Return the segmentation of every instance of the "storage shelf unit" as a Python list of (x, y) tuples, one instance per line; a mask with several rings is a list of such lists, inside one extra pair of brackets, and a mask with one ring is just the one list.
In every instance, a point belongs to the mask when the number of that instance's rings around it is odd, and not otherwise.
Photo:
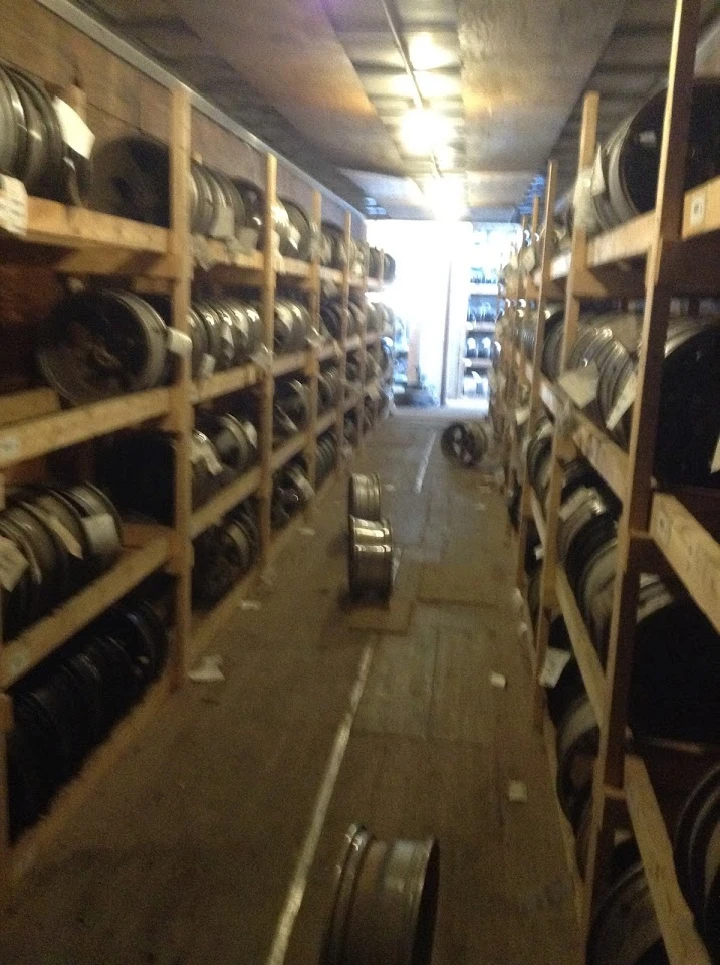
[[(320, 489), (323, 496), (348, 469), (342, 432), (346, 401), (317, 417), (317, 375), (321, 360), (336, 359), (344, 378), (347, 351), (360, 350), (363, 361), (367, 345), (378, 339), (365, 334), (328, 342), (288, 356), (273, 356), (273, 328), (276, 286), (305, 292), (314, 321), (318, 321), (321, 284), (337, 286), (345, 310), (350, 288), (381, 290), (379, 281), (349, 276), (350, 272), (280, 257), (272, 247), (272, 232), (267, 232), (264, 250), (244, 252), (217, 240), (190, 236), (187, 203), (192, 155), (203, 150), (203, 135), (211, 128), (213, 149), (232, 159), (252, 149), (238, 139), (231, 121), (225, 127), (192, 109), (187, 89), (156, 86), (158, 117), (165, 129), (170, 153), (170, 228), (162, 228), (32, 197), (28, 198), (28, 228), (23, 237), (0, 236), (0, 257), (5, 264), (49, 268), (63, 275), (108, 277), (139, 290), (159, 291), (171, 297), (173, 327), (186, 335), (193, 283), (254, 289), (261, 306), (267, 363), (241, 365), (193, 383), (188, 360), (179, 361), (170, 386), (65, 409), (54, 391), (40, 386), (0, 397), (0, 498), (6, 479), (12, 482), (46, 456), (115, 432), (151, 423), (173, 432), (175, 441), (174, 526), (124, 524), (123, 554), (110, 569), (12, 641), (0, 646), (0, 688), (6, 690), (77, 632), (157, 571), (165, 570), (174, 577), (171, 649), (167, 669), (142, 700), (90, 756), (78, 774), (58, 792), (47, 815), (11, 845), (8, 835), (5, 740), (0, 741), (0, 904), (66, 820), (157, 711), (171, 690), (181, 684), (186, 667), (211, 643), (274, 556), (298, 530), (307, 514), (301, 513), (281, 532), (270, 531), (271, 474), (300, 452), (305, 456), (310, 484), (314, 489), (316, 436), (334, 427), (338, 434), (338, 464)], [(195, 407), (240, 392), (252, 392), (259, 412), (258, 464), (193, 511), (190, 452)], [(260, 538), (260, 559), (208, 612), (193, 612), (191, 602), (192, 540), (251, 495), (257, 497)], [(307, 379), (312, 401), (308, 429), (273, 450), (272, 426), (275, 378), (297, 372)], [(304, 183), (299, 188), (317, 231), (323, 216), (341, 221), (346, 243), (363, 222), (330, 198), (326, 214), (322, 192)], [(265, 221), (270, 224), (278, 179), (278, 161), (273, 154), (254, 153), (254, 178), (265, 191)], [(5, 733), (12, 728), (12, 706), (8, 694), (0, 694), (0, 730)], [(364, 394), (353, 399), (362, 426)], [(104, 84), (103, 70), (88, 71), (92, 82)], [(98, 45), (98, 63), (115, 58)], [(317, 493), (305, 509), (311, 515), (318, 501)], [(79, 50), (93, 44), (85, 37)]]
[[(600, 753), (596, 765), (589, 867), (581, 887), (583, 928), (589, 927), (615, 826), (627, 815), (634, 831), (669, 960), (674, 965), (709, 965), (710, 957), (694, 926), (693, 917), (679, 889), (663, 807), (641, 756), (627, 751), (627, 687), (632, 667), (635, 616), (632, 604), (640, 572), (670, 568), (711, 623), (720, 632), (720, 547), (717, 541), (719, 507), (716, 493), (699, 491), (659, 493), (648, 471), (639, 468), (652, 460), (635, 458), (644, 446), (653, 451), (650, 385), (659, 383), (662, 352), (649, 353), (646, 347), (663, 338), (669, 304), (656, 291), (719, 295), (720, 284), (711, 271), (714, 259), (697, 255), (716, 253), (720, 234), (720, 178), (685, 193), (683, 187), (684, 171), (667, 159), (684, 153), (700, 5), (693, 0), (677, 0), (656, 209), (589, 241), (575, 228), (570, 249), (552, 259), (545, 230), (540, 247), (540, 266), (531, 280), (539, 317), (534, 355), (529, 363), (520, 352), (519, 326), (511, 324), (506, 344), (504, 392), (498, 401), (505, 414), (519, 403), (519, 385), (529, 385), (531, 427), (545, 410), (555, 419), (546, 519), (538, 505), (522, 465), (517, 571), (518, 585), (524, 586), (524, 563), (529, 523), (534, 518), (544, 546), (541, 582), (541, 616), (533, 645), (533, 664), (538, 674), (544, 665), (551, 612), (560, 607), (581, 674), (600, 729)], [(564, 282), (565, 322), (563, 368), (576, 330), (581, 299), (644, 297), (646, 308), (642, 357), (633, 413), (632, 451), (627, 453), (575, 406), (560, 386), (551, 384), (541, 373), (544, 304), (560, 295), (559, 282)], [(563, 459), (583, 454), (622, 501), (613, 621), (606, 672), (601, 665), (555, 550)], [(579, 169), (587, 167), (594, 158), (598, 94), (585, 96), (578, 163)], [(554, 162), (549, 163), (545, 203), (545, 224), (549, 223), (554, 212), (556, 171)], [(510, 444), (504, 450), (507, 477), (512, 473)], [(538, 681), (536, 705), (540, 713), (545, 701)], [(520, 279), (512, 295), (530, 291)], [(677, 747), (676, 753), (690, 752), (689, 748)], [(645, 272), (650, 261), (656, 270)]]

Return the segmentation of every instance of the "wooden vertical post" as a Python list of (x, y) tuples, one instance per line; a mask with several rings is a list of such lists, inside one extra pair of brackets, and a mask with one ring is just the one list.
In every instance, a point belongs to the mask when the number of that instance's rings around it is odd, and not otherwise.
[(264, 568), (268, 565), (271, 537), (272, 458), (273, 428), (274, 381), (272, 369), (274, 338), (274, 324), (276, 277), (276, 262), (278, 251), (278, 241), (274, 226), (274, 211), (276, 200), (277, 162), (275, 155), (268, 153), (266, 157), (263, 262), (261, 304), (266, 357), (269, 361), (261, 387), (260, 452), (261, 480), (259, 490), (259, 522), (261, 553), (261, 564)]
[[(342, 466), (345, 461), (343, 453), (344, 447), (344, 423), (347, 365), (347, 322), (349, 295), (349, 272), (344, 272), (341, 294), (341, 322), (339, 368), (340, 381), (342, 388), (342, 394), (338, 411), (337, 431), (338, 435), (338, 467)], [(346, 211), (344, 219), (344, 236), (346, 241), (350, 234), (350, 213)]]
[(12, 699), (4, 692), (0, 697), (0, 917), (6, 911), (11, 895), (11, 848), (9, 832), (9, 801), (7, 755), (7, 738), (13, 726)]
[[(540, 283), (536, 308), (537, 317), (530, 386), (528, 432), (532, 433), (537, 422), (541, 404), (540, 393), (541, 370), (545, 325), (545, 307), (547, 299), (547, 290), (550, 283), (550, 271), (552, 255), (552, 247), (550, 240), (553, 228), (557, 171), (555, 161), (550, 161), (548, 166), (544, 207), (544, 230), (540, 250)], [(516, 565), (516, 582), (519, 587), (523, 587), (525, 583), (525, 557), (529, 524), (531, 516), (531, 484), (524, 466), (522, 492), (520, 506), (518, 541), (518, 553)]]
[[(316, 491), (317, 448), (318, 378), (320, 369), (319, 356), (319, 344), (314, 340), (309, 348), (307, 370), (310, 394), (308, 438), (305, 450), (305, 459), (308, 471), (308, 476), (311, 487)], [(311, 258), (308, 290), (310, 311), (314, 329), (319, 332), (320, 324), (319, 310), (320, 304), (320, 285), (319, 244), (314, 244)], [(313, 239), (319, 238), (322, 215), (322, 199), (319, 191), (315, 190), (312, 197), (311, 218)], [(306, 515), (311, 517), (314, 512), (314, 502), (306, 506)]]
[[(172, 567), (175, 577), (175, 639), (170, 658), (171, 685), (177, 687), (181, 683), (191, 648), (192, 622), (191, 578), (193, 550), (190, 534), (192, 510), (192, 484), (191, 439), (194, 417), (191, 401), (191, 371), (189, 358), (178, 358), (178, 375), (171, 390), (171, 419), (175, 436), (175, 508)], [(180, 87), (173, 90), (170, 146), (171, 214), (170, 247), (177, 268), (172, 288), (172, 325), (185, 336), (189, 333), (189, 316), (193, 267), (189, 219), (191, 128), (190, 102), (186, 89)]]
[(667, 250), (680, 240), (684, 197), (684, 181), (695, 56), (700, 20), (701, 0), (678, 0), (675, 15), (656, 200), (654, 237), (647, 261), (645, 307), (629, 453), (629, 483), (620, 523), (614, 599), (606, 673), (608, 684), (596, 771), (596, 785), (588, 861), (585, 919), (589, 924), (596, 888), (605, 876), (617, 809), (610, 806), (623, 788), (627, 710), (631, 682), (640, 572), (652, 497), (652, 477), (659, 412), (661, 377), (672, 291), (662, 283), (662, 263)]

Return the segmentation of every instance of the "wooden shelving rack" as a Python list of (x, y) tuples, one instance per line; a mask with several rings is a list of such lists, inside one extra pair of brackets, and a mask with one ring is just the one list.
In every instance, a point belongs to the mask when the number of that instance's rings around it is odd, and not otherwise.
[[(671, 297), (678, 295), (719, 295), (715, 264), (720, 240), (720, 177), (685, 193), (683, 185), (700, 0), (677, 0), (655, 210), (588, 241), (581, 229), (574, 229), (570, 250), (553, 258), (547, 242), (551, 232), (545, 231), (533, 284), (539, 320), (533, 360), (513, 351), (511, 378), (530, 382), (530, 430), (546, 410), (555, 420), (550, 484), (545, 513), (535, 497), (523, 467), (517, 564), (517, 585), (523, 586), (528, 525), (534, 517), (544, 547), (540, 593), (541, 607), (531, 656), (538, 677), (545, 660), (551, 616), (562, 612), (581, 674), (600, 729), (600, 747), (595, 769), (592, 827), (586, 877), (582, 884), (572, 868), (578, 886), (583, 930), (587, 930), (607, 867), (615, 829), (628, 821), (636, 837), (669, 960), (674, 965), (709, 965), (710, 959), (679, 889), (663, 807), (642, 757), (630, 750), (627, 713), (640, 573), (671, 569), (720, 633), (720, 547), (717, 542), (718, 500), (712, 492), (657, 493), (652, 477), (659, 402), (660, 377)], [(581, 299), (644, 297), (645, 303), (641, 353), (629, 451), (625, 452), (577, 408), (559, 386), (550, 383), (541, 372), (544, 304), (563, 296), (565, 311), (562, 363), (564, 369), (577, 329)], [(561, 459), (584, 455), (622, 500), (617, 571), (609, 653), (606, 670), (601, 666), (557, 556), (556, 545), (562, 473)], [(585, 95), (578, 162), (579, 170), (591, 164), (595, 153), (598, 94)], [(552, 226), (556, 180), (555, 163), (549, 163), (544, 210), (544, 224)], [(538, 682), (536, 693), (537, 725), (551, 727), (544, 713), (544, 693)]]
[[(0, 508), (7, 482), (31, 460), (152, 420), (175, 435), (175, 517), (173, 527), (125, 524), (125, 550), (113, 567), (15, 640), (3, 645), (0, 626), (0, 729), (4, 735), (12, 728), (12, 702), (6, 690), (82, 628), (156, 571), (165, 569), (174, 576), (174, 616), (170, 660), (161, 679), (85, 763), (80, 773), (59, 792), (47, 815), (11, 845), (8, 832), (6, 741), (0, 739), (0, 906), (62, 824), (184, 678), (186, 668), (211, 643), (270, 562), (302, 523), (303, 513), (279, 534), (270, 529), (272, 474), (299, 452), (306, 456), (311, 487), (316, 488), (316, 438), (333, 427), (338, 433), (338, 464), (320, 491), (323, 496), (348, 468), (343, 455), (343, 419), (348, 405), (343, 398), (332, 410), (317, 415), (317, 387), (321, 361), (335, 359), (344, 375), (348, 351), (366, 352), (365, 334), (310, 346), (295, 355), (273, 356), (274, 305), (276, 288), (287, 280), (306, 293), (313, 318), (318, 324), (322, 285), (336, 286), (346, 308), (350, 289), (381, 288), (379, 280), (351, 277), (349, 266), (342, 271), (280, 257), (273, 247), (273, 232), (267, 231), (264, 251), (230, 255), (225, 244), (190, 237), (188, 208), (193, 116), (187, 89), (179, 86), (169, 97), (169, 127), (171, 226), (165, 229), (31, 197), (28, 201), (28, 230), (23, 237), (2, 236), (4, 262), (48, 265), (64, 275), (121, 277), (129, 284), (150, 283), (172, 297), (172, 327), (186, 333), (193, 282), (202, 275), (214, 285), (253, 288), (261, 300), (267, 365), (244, 364), (194, 383), (188, 360), (181, 360), (170, 386), (64, 410), (55, 391), (44, 387), (2, 396), (0, 408)], [(193, 512), (190, 447), (196, 405), (242, 391), (256, 392), (259, 400), (259, 463)], [(257, 497), (261, 548), (259, 561), (210, 612), (193, 613), (191, 600), (192, 540), (246, 498)], [(272, 429), (275, 379), (291, 372), (305, 376), (310, 387), (310, 421), (306, 431), (273, 449)], [(266, 223), (271, 223), (278, 175), (277, 159), (270, 153), (265, 158)], [(313, 190), (311, 218), (316, 232), (321, 228), (323, 198), (319, 190)], [(351, 401), (363, 426), (364, 393)], [(343, 223), (347, 241), (352, 233), (349, 210)], [(203, 268), (195, 260), (200, 246), (203, 254)], [(305, 511), (311, 514), (318, 494)]]

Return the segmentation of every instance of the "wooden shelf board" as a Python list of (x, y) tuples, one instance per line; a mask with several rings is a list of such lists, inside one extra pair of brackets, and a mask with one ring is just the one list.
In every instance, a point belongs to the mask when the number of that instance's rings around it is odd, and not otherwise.
[(255, 492), (259, 487), (261, 479), (260, 466), (255, 466), (224, 488), (201, 507), (192, 514), (190, 525), (190, 535), (193, 539), (210, 526), (216, 523), (228, 512)]
[(324, 266), (319, 266), (319, 276), (322, 281), (328, 281), (333, 283), (339, 287), (343, 284), (343, 271)]
[(611, 230), (596, 236), (589, 241), (587, 247), (587, 255), (588, 267), (592, 269), (618, 262), (646, 256), (651, 243), (654, 226), (654, 211), (634, 218)]
[(36, 418), (60, 411), (61, 405), (58, 394), (51, 388), (44, 387), (8, 394), (0, 395), (0, 426), (16, 423), (27, 419)]
[(35, 197), (28, 197), (28, 231), (21, 241), (63, 248), (107, 248), (163, 256), (169, 253), (169, 233), (167, 229), (76, 207), (63, 205), (57, 202)]
[(277, 275), (301, 278), (308, 278), (310, 273), (310, 263), (286, 257), (278, 256), (277, 265)]
[(306, 367), (309, 359), (309, 354), (307, 350), (303, 350), (298, 352), (275, 356), (273, 360), (272, 371), (274, 376), (281, 376)]
[(169, 670), (167, 667), (161, 678), (149, 688), (143, 699), (116, 725), (104, 743), (92, 752), (77, 775), (59, 791), (48, 812), (38, 823), (24, 833), (11, 849), (9, 875), (11, 885), (17, 885), (41, 854), (45, 852), (62, 827), (79, 808), (102, 779), (120, 760), (159, 711), (171, 692)]
[(331, 410), (318, 416), (316, 424), (316, 435), (319, 435), (326, 431), (335, 425), (337, 420), (337, 414), (336, 409), (331, 409)]
[(196, 613), (193, 618), (191, 645), (189, 657), (191, 662), (207, 649), (217, 635), (229, 621), (239, 605), (254, 585), (259, 573), (258, 566), (254, 565), (212, 609), (203, 613)]
[(361, 344), (360, 337), (359, 335), (355, 335), (345, 340), (345, 351), (350, 352), (355, 350), (359, 348)]
[(647, 769), (642, 759), (634, 755), (627, 755), (625, 763), (625, 791), (628, 808), (665, 947), (671, 965), (710, 965), (711, 959), (694, 926), (693, 917), (680, 891), (675, 870), (672, 846)]
[(244, 364), (215, 374), (207, 379), (193, 383), (191, 391), (191, 399), (195, 404), (250, 387), (258, 383), (264, 374), (261, 368), (253, 363)]
[(207, 246), (209, 263), (213, 265), (218, 264), (256, 273), (263, 270), (263, 253), (257, 249), (248, 253), (240, 253), (232, 254), (225, 242), (215, 239), (208, 238), (204, 240)]
[(169, 553), (170, 530), (157, 526), (130, 524), (125, 526), (125, 549), (115, 565), (67, 600), (53, 612), (28, 628), (19, 637), (0, 648), (0, 688), (8, 688), (106, 609), (129, 592), (148, 576), (166, 563)]
[(606, 677), (595, 650), (591, 641), (564, 571), (559, 565), (556, 571), (556, 592), (581, 675), (598, 724), (602, 726), (606, 703)]
[(546, 538), (546, 524), (544, 516), (544, 512), (534, 491), (531, 487), (530, 490), (530, 498), (532, 515), (543, 547), (545, 546)]
[(166, 415), (169, 411), (170, 393), (165, 387), (118, 397), (30, 419), (5, 427), (0, 433), (0, 468), (28, 460), (151, 419)]
[(703, 527), (700, 523), (675, 497), (665, 494), (656, 494), (653, 499), (650, 527), (652, 537), (696, 603), (716, 629), (720, 633), (720, 545)]
[(274, 472), (279, 469), (306, 446), (307, 442), (307, 432), (302, 432), (287, 441), (272, 452), (271, 459), (271, 471)]

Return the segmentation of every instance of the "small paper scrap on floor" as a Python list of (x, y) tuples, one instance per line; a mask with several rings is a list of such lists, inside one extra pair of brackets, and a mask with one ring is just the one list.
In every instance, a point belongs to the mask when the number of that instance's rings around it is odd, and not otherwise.
[(299, 532), (304, 536), (311, 537), (315, 535), (315, 529), (311, 527), (302, 527)]
[(524, 621), (519, 623), (518, 628), (518, 637), (522, 637), (526, 635), (528, 631), (528, 625)]
[(198, 666), (188, 672), (188, 677), (191, 681), (208, 683), (215, 682), (223, 682), (225, 678), (221, 668), (223, 660), (222, 655), (207, 655), (202, 658)]
[(506, 676), (498, 672), (491, 672), (490, 677), (490, 683), (492, 687), (499, 689), (505, 689), (507, 686), (507, 681)]
[(241, 610), (248, 611), (259, 611), (261, 608), (261, 603), (256, 600), (251, 600), (245, 599), (240, 602), (239, 606)]
[(385, 484), (383, 488), (388, 492), (392, 492), (396, 491), (396, 486), (393, 484)]
[(483, 502), (479, 502), (475, 504), (475, 508), (477, 512), (482, 512), (486, 510), (486, 506)]
[(511, 780), (508, 785), (508, 800), (514, 803), (526, 803), (528, 799), (527, 785), (524, 782), (515, 780)]

